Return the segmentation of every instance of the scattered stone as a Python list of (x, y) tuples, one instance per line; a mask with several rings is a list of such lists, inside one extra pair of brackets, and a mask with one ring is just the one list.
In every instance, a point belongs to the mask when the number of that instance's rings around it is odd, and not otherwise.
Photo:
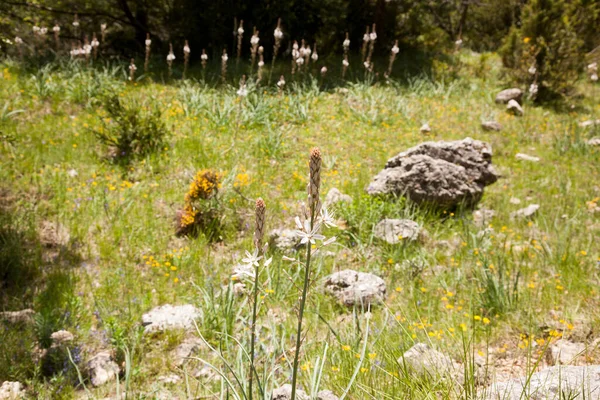
[(175, 384), (179, 383), (182, 379), (181, 377), (175, 374), (171, 374), (169, 375), (161, 376), (157, 378), (158, 381), (165, 384)]
[(521, 89), (517, 88), (510, 88), (512, 89), (507, 89), (503, 90), (497, 94), (495, 101), (497, 103), (505, 104), (509, 102), (510, 100), (521, 101), (522, 95), (523, 93)]
[(482, 128), (487, 131), (500, 131), (502, 128), (501, 124), (495, 121), (483, 121), (481, 125)]
[(352, 198), (351, 196), (344, 194), (341, 192), (336, 188), (331, 188), (327, 194), (324, 204), (328, 206), (342, 202), (346, 202), (351, 203), (353, 199)]
[(88, 371), (92, 385), (96, 387), (100, 386), (114, 379), (118, 375), (120, 371), (119, 367), (112, 357), (110, 351), (101, 351), (89, 360), (87, 364)]
[(506, 110), (516, 115), (521, 116), (524, 114), (524, 110), (518, 102), (514, 100), (510, 100), (507, 105)]
[(59, 247), (63, 246), (67, 246), (70, 240), (70, 235), (67, 229), (61, 224), (49, 221), (43, 221), (39, 229), (39, 239), (41, 244), (46, 247), (51, 248)]
[(4, 320), (12, 324), (21, 323), (28, 323), (33, 322), (33, 318), (35, 314), (35, 311), (31, 309), (25, 309), (18, 311), (12, 311), (0, 312), (0, 320)]
[(68, 331), (64, 330), (60, 330), (51, 334), (52, 343), (52, 347), (56, 347), (67, 344), (69, 342), (73, 341), (74, 339), (74, 335)]
[(585, 128), (590, 127), (592, 127), (596, 125), (600, 125), (600, 119), (596, 119), (598, 120), (589, 120), (579, 123), (579, 127)]
[(463, 204), (468, 206), (475, 204), (482, 198), (484, 187), (497, 181), (498, 176), (492, 165), (492, 151), (489, 144), (469, 138), (458, 141), (452, 141), (426, 142), (407, 150), (388, 160), (384, 169), (376, 175), (368, 187), (367, 192), (372, 195), (393, 194), (406, 197), (418, 203), (425, 203), (444, 208), (450, 208)]
[(429, 133), (431, 132), (431, 128), (427, 122), (420, 127), (420, 132), (423, 133)]
[(70, 169), (67, 173), (69, 177), (74, 178), (77, 176), (78, 176), (78, 172), (74, 169)]
[(515, 212), (511, 213), (511, 218), (528, 218), (534, 216), (537, 212), (540, 207), (538, 204), (530, 204), (530, 205), (526, 207)]
[(553, 365), (558, 364), (571, 364), (576, 358), (584, 353), (586, 346), (582, 343), (574, 343), (564, 339), (561, 339), (551, 345), (550, 350), (547, 354), (548, 354), (548, 363)]
[(200, 311), (190, 304), (174, 306), (168, 304), (157, 307), (142, 316), (142, 324), (145, 328), (145, 333), (175, 329), (190, 329), (194, 328), (194, 320), (200, 316)]
[(534, 373), (530, 376), (524, 376), (516, 379), (503, 382), (498, 382), (490, 386), (485, 392), (485, 400), (519, 400), (523, 399), (542, 400), (558, 400), (563, 398), (578, 399), (597, 399), (600, 395), (600, 364), (590, 366), (556, 366)]
[(525, 154), (521, 153), (517, 153), (515, 156), (516, 159), (526, 161), (537, 162), (541, 161), (539, 157), (532, 156)]
[[(288, 384), (285, 384), (279, 388), (273, 390), (271, 400), (291, 400), (292, 385)], [(326, 390), (322, 390), (317, 393), (316, 400), (339, 400), (339, 398), (333, 394), (333, 392)], [(310, 398), (305, 391), (298, 389), (296, 391), (296, 399), (301, 400), (309, 400)]]
[(183, 365), (191, 355), (195, 353), (199, 350), (203, 343), (199, 338), (191, 337), (186, 339), (178, 346), (173, 350), (171, 354), (174, 361), (175, 366), (179, 367)]
[(456, 365), (451, 358), (440, 352), (431, 348), (428, 344), (422, 343), (417, 343), (403, 354), (403, 356), (398, 359), (398, 363), (402, 366), (406, 366), (407, 371), (422, 377), (433, 376), (433, 377), (446, 376), (457, 376), (461, 374), (460, 368)]
[(480, 209), (473, 212), (473, 217), (475, 225), (480, 228), (484, 228), (484, 227), (488, 226), (492, 219), (496, 214), (496, 210), (486, 209)]
[(284, 252), (288, 252), (292, 250), (297, 250), (301, 245), (300, 243), (301, 239), (295, 230), (289, 229), (275, 229), (271, 231), (269, 236), (271, 245), (270, 247), (274, 247)]
[(374, 236), (390, 244), (396, 244), (405, 241), (413, 242), (419, 239), (421, 228), (418, 223), (407, 219), (384, 219), (377, 224), (374, 229)]
[(325, 278), (325, 291), (338, 299), (338, 301), (344, 305), (351, 307), (355, 305), (367, 307), (372, 304), (382, 303), (386, 295), (386, 284), (381, 278), (373, 274), (360, 272), (348, 269), (334, 273)]
[(23, 385), (19, 382), (4, 381), (0, 387), (0, 400), (14, 400), (22, 398), (24, 395)]
[(594, 137), (586, 141), (587, 145), (592, 146), (600, 146), (600, 137)]
[(508, 201), (512, 204), (515, 204), (516, 205), (521, 203), (521, 200), (517, 198), (513, 197)]

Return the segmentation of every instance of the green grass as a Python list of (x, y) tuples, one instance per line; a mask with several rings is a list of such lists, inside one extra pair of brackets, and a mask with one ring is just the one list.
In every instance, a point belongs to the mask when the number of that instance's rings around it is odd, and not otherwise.
[[(333, 254), (315, 259), (312, 289), (305, 316), (306, 338), (301, 355), (301, 386), (309, 391), (320, 378), (320, 388), (342, 395), (356, 370), (347, 399), (417, 399), (457, 398), (456, 389), (443, 380), (417, 380), (407, 377), (396, 360), (416, 342), (426, 342), (464, 363), (477, 353), (523, 361), (518, 373), (535, 364), (543, 345), (529, 346), (561, 336), (590, 344), (597, 338), (598, 308), (600, 214), (589, 212), (599, 195), (600, 151), (586, 146), (584, 140), (600, 132), (578, 127), (577, 123), (600, 115), (598, 88), (580, 87), (586, 96), (568, 112), (525, 104), (525, 117), (512, 117), (494, 103), (495, 92), (505, 87), (497, 80), (498, 62), (493, 56), (483, 61), (467, 52), (457, 80), (420, 78), (372, 85), (357, 82), (326, 90), (317, 81), (289, 82), (282, 97), (273, 88), (251, 86), (249, 97), (239, 100), (234, 87), (175, 80), (168, 85), (145, 80), (126, 85), (124, 71), (114, 67), (85, 68), (53, 64), (33, 73), (8, 60), (0, 64), (0, 140), (1, 271), (12, 286), (0, 295), (0, 308), (11, 310), (32, 307), (39, 313), (33, 326), (0, 325), (0, 354), (13, 361), (0, 363), (0, 380), (22, 380), (35, 398), (71, 398), (83, 388), (70, 362), (60, 371), (47, 372), (29, 356), (35, 346), (47, 348), (51, 332), (65, 328), (77, 336), (73, 348), (92, 349), (108, 345), (127, 369), (120, 379), (96, 390), (86, 381), (85, 385), (97, 399), (125, 391), (133, 398), (152, 398), (165, 388), (175, 396), (195, 398), (227, 392), (220, 382), (193, 378), (191, 364), (184, 370), (173, 368), (166, 356), (185, 336), (181, 332), (144, 336), (140, 324), (142, 314), (156, 305), (193, 303), (202, 310), (198, 331), (244, 377), (249, 366), (237, 341), (247, 347), (251, 309), (248, 298), (230, 293), (230, 274), (244, 252), (252, 247), (253, 204), (248, 199), (263, 197), (267, 204), (267, 229), (292, 226), (306, 195), (308, 149), (318, 145), (324, 155), (323, 194), (334, 186), (353, 197), (353, 202), (336, 210), (345, 226), (326, 232), (339, 238), (329, 249)], [(389, 157), (423, 141), (461, 139), (468, 136), (491, 143), (502, 179), (487, 188), (480, 207), (495, 209), (490, 231), (481, 235), (469, 211), (434, 211), (415, 208), (403, 200), (370, 198), (363, 190)], [(266, 392), (290, 380), (296, 319), (295, 311), (303, 273), (272, 249), (273, 262), (261, 275), (263, 297), (258, 322), (258, 363)], [(158, 106), (168, 131), (164, 148), (123, 165), (108, 161), (107, 150), (93, 134), (107, 115), (101, 106), (102, 96), (115, 94), (124, 99)], [(219, 238), (176, 238), (174, 219), (196, 170), (212, 168), (225, 174), (219, 196), (224, 226)], [(321, 293), (320, 284), (327, 273), (346, 268), (372, 272), (384, 278), (388, 286), (388, 300), (367, 319), (359, 310), (346, 310)], [(429, 233), (423, 244), (385, 245), (373, 238), (373, 226), (383, 217), (409, 217), (421, 223)], [(38, 228), (44, 220), (61, 224), (70, 232), (70, 244), (53, 250), (39, 243)], [(537, 217), (526, 221), (510, 220), (510, 213), (530, 203), (541, 204)], [(493, 117), (504, 126), (501, 132), (482, 132), (480, 122)], [(157, 376), (177, 373), (184, 379), (177, 385), (161, 385)], [(204, 347), (199, 357), (223, 367), (221, 357)], [(471, 397), (484, 389), (470, 377), (464, 396)], [(542, 159), (535, 164), (513, 158), (520, 151)], [(598, 362), (598, 349), (590, 349), (586, 362)], [(430, 135), (418, 133), (424, 121), (433, 127)], [(562, 326), (558, 333), (544, 328), (548, 324)], [(151, 255), (161, 266), (146, 262)]]

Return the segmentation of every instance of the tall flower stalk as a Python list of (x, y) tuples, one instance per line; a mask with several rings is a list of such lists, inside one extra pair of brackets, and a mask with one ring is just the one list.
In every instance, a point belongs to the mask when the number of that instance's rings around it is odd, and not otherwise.
[(238, 67), (241, 55), (242, 47), (242, 43), (244, 30), (243, 25), (243, 20), (240, 20), (240, 22), (239, 26), (237, 30), (237, 50), (236, 67), (236, 71)]
[(168, 72), (168, 78), (170, 79), (172, 75), (172, 66), (173, 62), (175, 59), (176, 58), (173, 51), (173, 47), (171, 43), (169, 45), (169, 52), (167, 56)]
[(57, 24), (55, 24), (55, 25), (52, 30), (53, 30), (55, 42), (55, 47), (57, 52), (59, 51), (60, 45), (60, 31), (61, 29), (59, 25)]
[(296, 232), (301, 239), (301, 244), (306, 245), (306, 259), (303, 264), (304, 268), (304, 279), (302, 293), (299, 306), (295, 353), (293, 363), (291, 400), (295, 400), (297, 383), (299, 358), (302, 342), (302, 326), (306, 302), (310, 285), (311, 263), (311, 258), (313, 253), (312, 246), (318, 241), (322, 241), (322, 247), (327, 245), (335, 241), (335, 237), (326, 240), (325, 236), (321, 235), (321, 229), (323, 225), (334, 226), (332, 217), (327, 210), (323, 208), (320, 200), (321, 170), (322, 159), (320, 150), (317, 148), (313, 148), (310, 153), (309, 166), (309, 181), (307, 189), (308, 193), (307, 209), (305, 209), (304, 222), (298, 217), (296, 217), (296, 222), (298, 229)]
[(397, 55), (399, 53), (398, 40), (396, 40), (391, 50), (390, 59), (387, 74), (388, 78), (391, 74), (394, 62)]
[(260, 38), (259, 37), (259, 33), (256, 29), (256, 27), (254, 27), (254, 31), (250, 41), (251, 43), (251, 71), (253, 71), (254, 65), (256, 61), (258, 50)]
[(363, 41), (361, 51), (361, 62), (365, 63), (368, 46), (370, 38), (369, 31), (369, 25), (368, 27), (367, 25), (365, 34), (363, 36)]
[(98, 41), (95, 33), (93, 33), (91, 44), (93, 52), (93, 57), (95, 61), (97, 58), (99, 45), (100, 45), (99, 41)]
[(258, 65), (258, 71), (257, 73), (258, 77), (258, 81), (259, 83), (262, 79), (264, 64), (264, 50), (263, 46), (259, 46), (258, 51), (259, 58)]
[(368, 52), (364, 65), (368, 72), (373, 70), (372, 56), (374, 51), (375, 42), (377, 38), (376, 30), (376, 26), (374, 23), (372, 26), (371, 32), (369, 35), (369, 45)]
[(279, 18), (277, 24), (277, 25), (274, 31), (274, 47), (273, 52), (272, 65), (269, 74), (268, 84), (270, 84), (271, 80), (272, 73), (274, 69), (276, 59), (283, 37), (283, 33), (281, 29), (281, 18)]
[(130, 62), (129, 71), (129, 80), (130, 82), (134, 82), (135, 80), (135, 73), (137, 69), (134, 58), (131, 58)]
[(228, 57), (226, 49), (223, 49), (223, 52), (221, 58), (221, 77), (224, 84), (226, 81), (227, 69), (227, 65)]
[(191, 51), (187, 40), (185, 40), (185, 43), (183, 48), (184, 58), (184, 62), (183, 79), (185, 79), (186, 73), (188, 68), (190, 55)]
[(147, 33), (145, 41), (145, 53), (144, 72), (146, 73), (148, 72), (149, 64), (151, 49), (151, 43), (152, 43), (149, 32)]
[(266, 206), (264, 200), (261, 198), (257, 198), (255, 206), (255, 224), (254, 241), (256, 262), (253, 263), (254, 270), (253, 303), (251, 327), (250, 360), (250, 377), (248, 393), (248, 398), (252, 400), (253, 396), (253, 383), (254, 379), (253, 375), (256, 375), (257, 381), (259, 378), (255, 368), (255, 352), (257, 311), (259, 287), (259, 265), (258, 260), (264, 256), (264, 252), (263, 241), (265, 229), (265, 222)]

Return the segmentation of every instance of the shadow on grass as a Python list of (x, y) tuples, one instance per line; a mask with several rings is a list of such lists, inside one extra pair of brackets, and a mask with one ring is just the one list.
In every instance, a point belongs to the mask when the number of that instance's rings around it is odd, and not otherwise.
[(39, 356), (51, 345), (50, 335), (54, 332), (74, 325), (73, 317), (76, 304), (74, 290), (75, 279), (70, 266), (79, 264), (80, 258), (72, 249), (69, 242), (62, 245), (53, 245), (42, 239), (35, 221), (30, 216), (19, 216), (11, 206), (14, 201), (4, 190), (0, 204), (0, 311), (16, 311), (24, 309), (34, 309), (34, 317), (16, 321), (0, 316), (0, 381), (15, 380), (23, 381), (32, 378), (41, 372), (45, 375), (52, 375), (60, 371), (46, 367)]

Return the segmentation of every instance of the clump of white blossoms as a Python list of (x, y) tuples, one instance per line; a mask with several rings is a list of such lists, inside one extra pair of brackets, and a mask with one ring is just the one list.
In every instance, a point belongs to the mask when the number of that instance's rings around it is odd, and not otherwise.
[(260, 39), (257, 33), (256, 33), (251, 37), (250, 42), (253, 45), (258, 45)]
[(208, 56), (203, 48), (203, 54), (202, 52), (201, 59), (202, 61), (206, 61), (208, 60)]
[(377, 39), (377, 35), (375, 31), (374, 31), (369, 34), (369, 40), (371, 41), (375, 41)]
[(246, 85), (246, 76), (244, 75), (243, 74), (242, 79), (240, 82), (240, 87), (236, 92), (239, 97), (245, 97), (248, 95), (248, 91)]
[(535, 96), (538, 92), (538, 85), (536, 83), (532, 83), (529, 88), (529, 92), (531, 96)]
[(61, 29), (59, 25), (55, 25), (53, 28), (53, 32), (57, 33), (60, 32)]
[(77, 14), (75, 14), (74, 21), (73, 20), (72, 24), (75, 28), (79, 27), (80, 23), (79, 23)]
[(176, 58), (176, 57), (172, 51), (170, 51), (167, 56), (167, 58), (166, 58), (168, 62), (171, 62), (175, 60)]
[(222, 62), (227, 62), (228, 60), (228, 56), (226, 52), (225, 51), (222, 55), (221, 60), (222, 58)]
[(149, 37), (149, 35), (148, 35), (146, 40), (145, 41), (145, 45), (146, 47), (150, 47), (152, 42), (152, 41)]
[(348, 67), (349, 65), (349, 61), (347, 59), (343, 59), (342, 64), (344, 67)]
[(532, 75), (535, 75), (537, 71), (536, 67), (533, 65), (528, 69), (528, 73)]
[(398, 54), (399, 52), (399, 48), (397, 44), (394, 44), (394, 45), (391, 50), (393, 54)]
[(21, 38), (17, 36), (14, 40), (15, 44), (19, 45), (23, 43), (23, 42), (22, 38)]
[(327, 72), (327, 67), (325, 66), (323, 66), (320, 71), (321, 75), (324, 76), (325, 76), (325, 75)]
[(277, 40), (281, 40), (283, 37), (283, 33), (280, 27), (276, 27), (276, 29), (274, 31), (274, 38)]
[(189, 45), (186, 44), (183, 48), (183, 52), (187, 54), (189, 54), (191, 51)]
[(96, 37), (94, 36), (91, 42), (91, 46), (94, 48), (98, 47), (100, 44)]

